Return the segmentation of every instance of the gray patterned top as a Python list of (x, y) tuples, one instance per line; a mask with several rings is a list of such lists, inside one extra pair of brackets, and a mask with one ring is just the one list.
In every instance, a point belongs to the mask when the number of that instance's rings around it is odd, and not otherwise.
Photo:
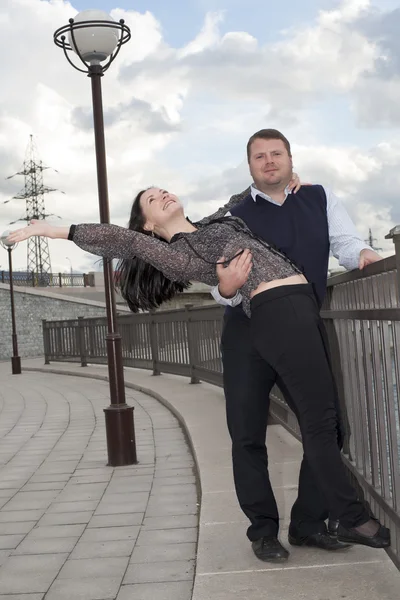
[(143, 259), (158, 269), (168, 278), (174, 281), (198, 281), (212, 286), (217, 285), (216, 264), (221, 256), (231, 259), (241, 250), (248, 248), (252, 251), (253, 266), (247, 281), (241, 289), (243, 297), (243, 310), (250, 317), (250, 294), (262, 282), (268, 282), (278, 279), (285, 279), (302, 271), (282, 253), (252, 234), (241, 219), (234, 217), (227, 217), (219, 222), (212, 222), (216, 215), (218, 219), (233, 205), (232, 200), (215, 214), (195, 224), (199, 227), (198, 231), (177, 234), (167, 243), (154, 237), (114, 225), (102, 224), (87, 224), (73, 225), (68, 238), (85, 251), (108, 258), (130, 259), (136, 256)]

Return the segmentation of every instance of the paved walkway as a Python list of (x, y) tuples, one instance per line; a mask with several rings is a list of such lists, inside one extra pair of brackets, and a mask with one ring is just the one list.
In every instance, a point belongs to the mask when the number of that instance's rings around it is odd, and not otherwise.
[(137, 445), (140, 462), (138, 466), (114, 469), (105, 466), (106, 458), (103, 407), (107, 405), (108, 385), (100, 381), (49, 374), (25, 373), (20, 376), (6, 375), (10, 368), (2, 362), (0, 369), (0, 561), (0, 599), (53, 600), (93, 600), (98, 599), (139, 600), (189, 600), (192, 594), (198, 525), (198, 501), (193, 459), (177, 419), (159, 402), (139, 392), (128, 390), (128, 401), (135, 406)]
[[(355, 547), (343, 553), (330, 553), (304, 548), (290, 548), (290, 561), (281, 566), (257, 561), (245, 536), (246, 522), (235, 499), (230, 460), (230, 444), (226, 429), (222, 391), (208, 384), (190, 385), (186, 379), (170, 375), (154, 377), (147, 371), (126, 369), (125, 376), (129, 401), (135, 405), (139, 466), (116, 469), (105, 467), (106, 457), (102, 408), (107, 405), (106, 368), (98, 366), (83, 368), (75, 365), (54, 363), (45, 367), (42, 360), (23, 361), (25, 368), (41, 369), (44, 373), (25, 372), (22, 376), (10, 376), (8, 363), (0, 365), (3, 410), (0, 414), (0, 495), (0, 528), (3, 565), (0, 569), (0, 599), (53, 600), (189, 600), (192, 593), (193, 567), (196, 558), (193, 600), (365, 600), (399, 600), (400, 575), (384, 551)], [(269, 427), (270, 470), (282, 517), (281, 537), (287, 547), (287, 518), (295, 495), (301, 452), (301, 445), (279, 425)], [(201, 504), (198, 545), (196, 554), (196, 495), (192, 459), (176, 420), (157, 400), (158, 398), (178, 416), (189, 436), (201, 487)]]

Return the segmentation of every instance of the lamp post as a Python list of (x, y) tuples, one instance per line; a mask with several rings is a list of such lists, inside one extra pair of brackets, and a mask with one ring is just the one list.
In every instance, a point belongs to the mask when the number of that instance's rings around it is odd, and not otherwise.
[(73, 286), (73, 271), (72, 262), (70, 258), (68, 257), (66, 257), (66, 260), (68, 260), (70, 264), (70, 272), (71, 286)]
[(11, 316), (12, 326), (12, 342), (13, 354), (11, 358), (12, 370), (12, 374), (21, 374), (21, 360), (18, 354), (18, 346), (16, 328), (15, 311), (12, 264), (12, 251), (18, 244), (9, 244), (6, 240), (10, 232), (4, 232), (0, 239), (0, 243), (3, 248), (7, 250), (8, 254), (10, 289)]
[[(103, 112), (101, 81), (102, 76), (117, 56), (123, 44), (129, 41), (131, 34), (123, 19), (116, 23), (106, 12), (98, 10), (81, 11), (74, 19), (69, 19), (69, 24), (58, 29), (54, 34), (54, 41), (57, 46), (62, 48), (69, 63), (80, 72), (86, 73), (91, 80), (97, 174), (100, 223), (110, 223)], [(108, 464), (113, 467), (133, 464), (137, 462), (133, 414), (133, 407), (126, 405), (122, 355), (122, 341), (117, 329), (116, 307), (113, 280), (112, 260), (103, 259), (106, 307), (108, 331), (106, 337), (110, 394), (110, 406), (104, 409), (108, 452)], [(79, 63), (78, 67), (70, 58), (71, 51), (76, 53)]]

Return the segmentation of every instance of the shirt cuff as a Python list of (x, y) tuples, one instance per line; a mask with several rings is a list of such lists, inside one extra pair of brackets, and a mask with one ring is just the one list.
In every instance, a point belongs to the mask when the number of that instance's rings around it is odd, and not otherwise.
[(218, 286), (216, 286), (211, 289), (211, 294), (217, 303), (226, 306), (230, 306), (234, 307), (239, 305), (242, 301), (242, 295), (238, 290), (233, 298), (225, 298), (220, 294)]
[(68, 238), (66, 238), (70, 241), (73, 241), (74, 233), (75, 235), (76, 225), (71, 225), (68, 235)]
[(362, 250), (366, 249), (374, 251), (370, 246), (361, 240), (357, 240), (351, 247), (347, 249), (347, 252), (343, 252), (343, 255), (339, 259), (339, 264), (344, 267), (348, 270), (353, 270), (358, 269), (359, 265), (360, 254)]

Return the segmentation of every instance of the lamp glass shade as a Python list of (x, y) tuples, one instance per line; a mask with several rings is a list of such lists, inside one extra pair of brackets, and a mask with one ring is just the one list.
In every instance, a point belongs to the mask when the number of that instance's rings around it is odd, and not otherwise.
[(12, 249), (14, 248), (16, 244), (7, 242), (7, 239), (11, 232), (7, 230), (8, 231), (4, 231), (0, 236), (0, 243), (4, 248), (8, 248)]
[[(113, 52), (117, 46), (119, 39), (119, 28), (100, 24), (97, 25), (88, 23), (84, 28), (73, 28), (75, 43), (73, 41), (71, 31), (68, 35), (68, 40), (75, 53), (78, 50), (84, 60), (89, 63), (96, 62), (101, 62), (107, 59)], [(111, 18), (107, 12), (100, 10), (86, 10), (79, 13), (74, 19), (74, 24), (100, 20), (115, 24), (115, 20)]]

